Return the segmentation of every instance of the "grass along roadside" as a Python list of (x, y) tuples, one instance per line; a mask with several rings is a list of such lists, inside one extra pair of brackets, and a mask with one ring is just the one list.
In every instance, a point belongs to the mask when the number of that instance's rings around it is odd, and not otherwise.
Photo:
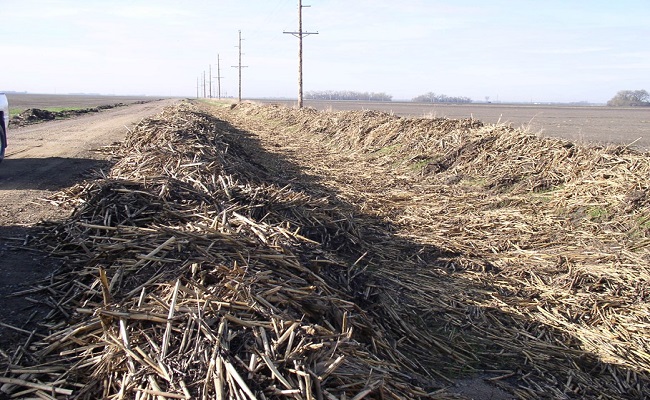
[[(40, 109), (46, 111), (53, 113), (59, 113), (69, 111), (75, 111), (84, 109), (84, 107), (48, 107), (44, 108)], [(28, 109), (26, 108), (10, 108), (9, 113), (10, 111), (10, 117), (13, 117), (22, 113)]]
[(114, 104), (110, 104), (87, 108), (77, 107), (48, 107), (43, 109), (35, 108), (28, 108), (18, 112), (17, 111), (21, 109), (14, 108), (13, 115), (11, 109), (10, 112), (11, 118), (9, 123), (15, 126), (20, 126), (37, 123), (50, 120), (68, 118), (89, 113), (95, 113), (103, 110), (126, 106), (128, 104), (120, 103), (116, 103)]

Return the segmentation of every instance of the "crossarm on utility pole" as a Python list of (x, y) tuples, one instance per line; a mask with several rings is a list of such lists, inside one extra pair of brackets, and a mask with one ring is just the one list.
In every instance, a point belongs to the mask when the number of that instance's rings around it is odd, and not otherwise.
[(231, 66), (234, 68), (238, 68), (239, 74), (238, 81), (239, 79), (238, 92), (238, 102), (241, 102), (242, 98), (242, 94), (241, 96), (242, 90), (242, 68), (245, 68), (249, 66), (242, 66), (242, 62), (241, 41), (242, 41), (241, 34), (241, 30), (239, 30), (239, 45), (234, 47), (238, 47), (239, 53), (239, 62), (237, 66)]
[(311, 6), (303, 6), (301, 0), (298, 0), (298, 10), (299, 14), (298, 21), (299, 24), (297, 32), (289, 32), (285, 31), (284, 34), (291, 34), (299, 39), (299, 55), (298, 78), (298, 107), (301, 108), (303, 107), (303, 46), (302, 41), (304, 37), (309, 35), (318, 34), (318, 32), (306, 32), (302, 30), (302, 8)]

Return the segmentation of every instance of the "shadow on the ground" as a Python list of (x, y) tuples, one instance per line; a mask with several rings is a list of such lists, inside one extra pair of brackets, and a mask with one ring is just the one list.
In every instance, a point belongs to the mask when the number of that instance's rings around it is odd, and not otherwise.
[(0, 165), (0, 190), (59, 190), (73, 185), (79, 181), (90, 171), (110, 167), (110, 163), (104, 160), (76, 158), (47, 157), (49, 158), (5, 158)]
[(43, 231), (43, 227), (7, 226), (0, 226), (0, 305), (0, 322), (7, 325), (0, 325), (0, 337), (4, 348), (10, 348), (10, 344), (25, 339), (28, 335), (13, 328), (22, 329), (29, 332), (37, 328), (36, 323), (44, 318), (51, 309), (46, 303), (50, 300), (40, 291), (32, 293), (32, 289), (40, 285), (61, 265), (62, 261), (50, 256), (35, 245), (38, 236)]
[[(5, 349), (10, 348), (16, 343), (25, 339), (25, 334), (17, 329), (22, 329), (29, 332), (43, 329), (38, 324), (51, 310), (53, 303), (48, 297), (48, 293), (41, 290), (32, 290), (43, 283), (47, 277), (56, 271), (62, 264), (62, 260), (53, 257), (41, 249), (38, 238), (47, 228), (43, 225), (26, 226), (22, 225), (0, 225), (0, 322), (7, 325), (0, 325), (0, 341)], [(0, 167), (0, 193), (4, 190), (43, 190), (55, 192), (72, 186), (92, 176), (94, 171), (110, 168), (113, 162), (104, 160), (73, 158), (48, 157), (44, 158), (4, 159)], [(12, 210), (11, 206), (30, 207), (28, 201), (18, 196), (9, 196), (15, 200), (26, 204), (4, 204), (0, 206)], [(9, 200), (4, 196), (3, 201)]]

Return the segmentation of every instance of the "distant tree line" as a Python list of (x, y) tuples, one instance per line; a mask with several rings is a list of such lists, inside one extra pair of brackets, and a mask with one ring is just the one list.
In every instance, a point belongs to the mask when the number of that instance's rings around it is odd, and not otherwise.
[(622, 90), (617, 93), (612, 99), (608, 101), (607, 106), (650, 106), (650, 94), (645, 90)]
[(413, 98), (412, 101), (415, 102), (445, 103), (470, 103), (473, 101), (470, 98), (461, 96), (459, 97), (453, 96), (449, 96), (442, 94), (436, 94), (432, 92), (429, 92), (422, 95)]
[(347, 91), (331, 91), (309, 91), (304, 94), (304, 99), (319, 100), (355, 100), (378, 101), (392, 101), (392, 95), (384, 93)]

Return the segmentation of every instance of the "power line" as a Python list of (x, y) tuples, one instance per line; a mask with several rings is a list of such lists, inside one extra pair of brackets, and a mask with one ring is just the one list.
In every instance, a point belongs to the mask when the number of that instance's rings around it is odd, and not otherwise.
[(311, 6), (302, 6), (302, 0), (298, 0), (298, 24), (299, 24), (297, 32), (282, 32), (285, 34), (291, 34), (299, 39), (299, 56), (298, 79), (298, 107), (301, 108), (303, 107), (303, 46), (302, 41), (304, 36), (306, 36), (314, 34), (318, 34), (318, 32), (306, 32), (302, 30), (302, 8)]
[(241, 97), (242, 79), (242, 68), (245, 68), (249, 66), (242, 66), (242, 62), (241, 41), (242, 41), (241, 34), (241, 30), (239, 30), (239, 43), (237, 47), (239, 51), (239, 62), (237, 66), (231, 66), (234, 68), (238, 68), (239, 75), (238, 79), (239, 81), (238, 98), (238, 102), (241, 102), (242, 96)]
[[(281, 20), (280, 16), (286, 12), (286, 7), (289, 3), (289, 0), (278, 0), (274, 6), (268, 8), (268, 12), (265, 12), (263, 19), (257, 23), (258, 26), (263, 27), (272, 26), (272, 24), (280, 21)], [(251, 32), (247, 32), (247, 40), (254, 40), (256, 48), (271, 48), (273, 44), (277, 43), (277, 37), (269, 34), (263, 30), (255, 30)], [(269, 4), (272, 2), (267, 0)], [(295, 0), (291, 0), (292, 4)]]

